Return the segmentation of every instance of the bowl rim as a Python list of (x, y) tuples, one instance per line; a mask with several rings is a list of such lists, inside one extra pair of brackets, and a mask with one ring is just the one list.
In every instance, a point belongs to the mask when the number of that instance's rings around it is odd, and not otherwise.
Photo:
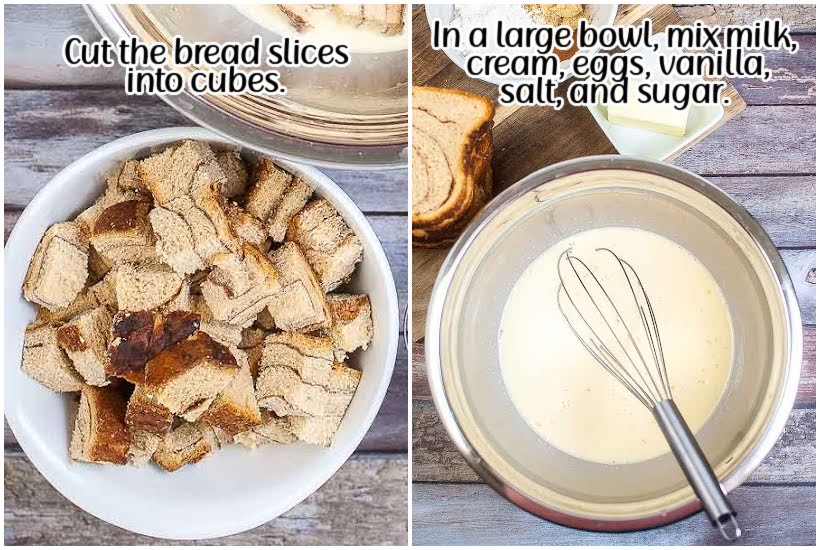
[(526, 176), (499, 194), (472, 220), (444, 260), (432, 291), (426, 320), (425, 343), (425, 360), (432, 397), (440, 418), (450, 438), (468, 463), (488, 485), (511, 502), (536, 516), (570, 527), (593, 531), (617, 532), (641, 530), (669, 524), (689, 516), (701, 509), (701, 503), (696, 498), (657, 515), (625, 519), (602, 519), (568, 513), (544, 505), (505, 481), (499, 472), (483, 460), (460, 426), (449, 400), (444, 384), (440, 353), (441, 325), (444, 305), (451, 282), (464, 256), (477, 235), (487, 223), (518, 197), (549, 181), (580, 172), (604, 170), (627, 170), (644, 172), (664, 177), (700, 193), (723, 209), (748, 233), (766, 258), (780, 288), (784, 305), (787, 363), (783, 385), (772, 415), (759, 441), (754, 445), (745, 459), (720, 482), (727, 493), (740, 485), (760, 464), (776, 443), (794, 406), (802, 365), (802, 323), (795, 291), (784, 263), (771, 239), (759, 223), (738, 203), (726, 193), (702, 177), (681, 168), (649, 159), (616, 155), (599, 155), (568, 160), (542, 168)]
[[(374, 397), (365, 410), (358, 427), (346, 446), (331, 447), (333, 452), (328, 454), (322, 475), (314, 476), (302, 490), (285, 499), (274, 502), (266, 509), (236, 517), (221, 524), (202, 525), (194, 522), (172, 528), (141, 524), (139, 519), (114, 517), (98, 502), (85, 502), (82, 493), (75, 493), (63, 481), (59, 469), (52, 470), (40, 455), (36, 439), (24, 424), (18, 422), (16, 407), (5, 407), (4, 415), (21, 448), (40, 474), (63, 496), (84, 511), (106, 522), (139, 534), (175, 540), (192, 539), (207, 539), (231, 535), (252, 529), (277, 517), (291, 509), (315, 492), (345, 464), (356, 450), (372, 425), (385, 397), (392, 377), (398, 350), (399, 318), (397, 289), (386, 254), (377, 235), (363, 213), (343, 190), (325, 174), (314, 167), (282, 161), (284, 167), (303, 173), (315, 188), (331, 198), (347, 221), (355, 219), (361, 230), (357, 233), (364, 243), (369, 261), (376, 264), (387, 306), (384, 327), (386, 347), (385, 357), (376, 360), (382, 367), (379, 381), (375, 389)], [(168, 127), (141, 132), (116, 139), (96, 148), (75, 160), (52, 177), (35, 195), (21, 214), (5, 245), (5, 256), (24, 245), (21, 235), (30, 221), (58, 188), (71, 183), (83, 166), (105, 162), (123, 151), (133, 150), (191, 139), (236, 146), (235, 142), (200, 127)], [(18, 264), (28, 265), (30, 257), (19, 254), (15, 262), (6, 262), (4, 274)], [(7, 384), (3, 395), (7, 403), (15, 400)], [(3, 336), (20, 337), (5, 330)], [(20, 290), (6, 288), (6, 295)]]

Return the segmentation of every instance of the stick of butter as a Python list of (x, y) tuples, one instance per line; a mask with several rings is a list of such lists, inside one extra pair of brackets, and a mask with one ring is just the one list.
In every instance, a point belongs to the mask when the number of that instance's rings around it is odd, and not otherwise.
[(677, 110), (672, 104), (650, 103), (638, 104), (638, 82), (630, 81), (626, 103), (608, 105), (607, 110), (607, 118), (610, 123), (644, 129), (680, 137), (685, 136), (689, 112), (689, 106), (682, 110)]

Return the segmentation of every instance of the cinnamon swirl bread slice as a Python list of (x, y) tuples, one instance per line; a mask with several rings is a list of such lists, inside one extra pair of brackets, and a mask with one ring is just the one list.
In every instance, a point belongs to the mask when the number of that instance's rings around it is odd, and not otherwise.
[(441, 230), (431, 229), (418, 230), (414, 228), (413, 239), (413, 246), (423, 248), (445, 248), (451, 246), (467, 224), (491, 198), (493, 185), (492, 170), (488, 167), (484, 174), (477, 177), (474, 190), (472, 204), (469, 210), (455, 223), (448, 225)]
[(492, 185), (490, 164), (493, 148), (491, 131), (494, 112), (494, 105), (486, 98), (458, 90), (413, 86), (413, 243), (422, 246), (443, 246), (452, 241), (468, 221), (488, 200)]

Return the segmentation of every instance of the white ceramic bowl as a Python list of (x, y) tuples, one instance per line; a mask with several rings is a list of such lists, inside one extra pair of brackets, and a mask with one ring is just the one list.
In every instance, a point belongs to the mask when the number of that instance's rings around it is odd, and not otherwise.
[(241, 446), (229, 445), (199, 463), (169, 474), (152, 465), (139, 468), (71, 462), (68, 451), (76, 404), (70, 395), (53, 393), (24, 374), (20, 367), (24, 328), (35, 317), (35, 307), (23, 299), (21, 287), (29, 262), (43, 233), (52, 223), (72, 219), (102, 193), (106, 174), (123, 160), (146, 155), (185, 138), (220, 144), (231, 143), (201, 128), (168, 128), (140, 133), (111, 142), (80, 158), (56, 175), (35, 197), (18, 220), (5, 248), (5, 414), (11, 429), (32, 463), (59, 492), (90, 514), (122, 528), (142, 534), (173, 539), (198, 539), (224, 536), (251, 529), (282, 514), (314, 492), (335, 473), (352, 454), (371, 425), (384, 398), (394, 366), (399, 331), (397, 298), (394, 281), (382, 246), (365, 217), (346, 194), (325, 175), (313, 168), (287, 162), (281, 164), (313, 185), (317, 194), (331, 201), (364, 244), (364, 258), (348, 288), (371, 295), (375, 331), (373, 342), (367, 351), (357, 353), (353, 362), (363, 370), (361, 382), (330, 449), (300, 444), (264, 447), (253, 451)]
[[(613, 25), (618, 9), (618, 4), (588, 4), (587, 6), (590, 12), (592, 25), (598, 26)], [(454, 4), (426, 4), (425, 9), (427, 19), (431, 29), (433, 28), (433, 20), (438, 19), (449, 24), (454, 16)], [(454, 48), (443, 48), (444, 53), (459, 67), (465, 71), (466, 56)], [(560, 64), (561, 68), (566, 72), (562, 81), (572, 77), (571, 62), (577, 53), (594, 54), (598, 48), (580, 50), (571, 57)], [(502, 84), (507, 80), (502, 78), (482, 77), (483, 81), (498, 85)]]

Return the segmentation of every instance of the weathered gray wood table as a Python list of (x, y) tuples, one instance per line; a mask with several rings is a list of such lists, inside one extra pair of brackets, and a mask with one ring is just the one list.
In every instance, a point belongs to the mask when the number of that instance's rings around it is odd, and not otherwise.
[[(33, 195), (58, 171), (78, 157), (113, 139), (148, 129), (192, 124), (158, 98), (128, 98), (123, 92), (119, 70), (68, 69), (60, 61), (61, 42), (72, 33), (92, 38), (98, 35), (79, 6), (5, 6), (5, 236)], [(375, 422), (352, 459), (316, 493), (279, 518), (248, 532), (223, 539), (200, 541), (205, 544), (266, 545), (291, 544), (404, 544), (407, 540), (407, 353), (402, 343), (386, 399)], [(6, 425), (5, 436), (5, 524), (4, 539), (6, 544), (130, 545), (151, 543), (157, 540), (124, 531), (83, 512), (54, 490), (29, 462)], [(402, 312), (407, 299), (407, 171), (374, 172), (326, 171), (364, 211), (384, 245), (397, 282)]]
[[(732, 499), (743, 518), (745, 533), (742, 544), (771, 545), (799, 545), (816, 544), (816, 454), (815, 317), (816, 213), (815, 6), (698, 5), (676, 7), (680, 15), (688, 21), (700, 18), (711, 24), (743, 24), (762, 17), (780, 17), (793, 26), (800, 49), (799, 54), (766, 56), (775, 76), (770, 83), (739, 80), (732, 81), (748, 104), (746, 111), (674, 161), (678, 165), (706, 177), (737, 199), (762, 223), (780, 249), (798, 293), (804, 324), (804, 360), (798, 399), (787, 426), (775, 448), (744, 485), (732, 493)], [(457, 452), (439, 421), (427, 385), (422, 344), (413, 345), (412, 466), (413, 493), (412, 533), (413, 545), (484, 544), (603, 545), (640, 544), (722, 544), (702, 513), (668, 527), (635, 533), (605, 534), (574, 530), (544, 521), (515, 507), (483, 483)]]

